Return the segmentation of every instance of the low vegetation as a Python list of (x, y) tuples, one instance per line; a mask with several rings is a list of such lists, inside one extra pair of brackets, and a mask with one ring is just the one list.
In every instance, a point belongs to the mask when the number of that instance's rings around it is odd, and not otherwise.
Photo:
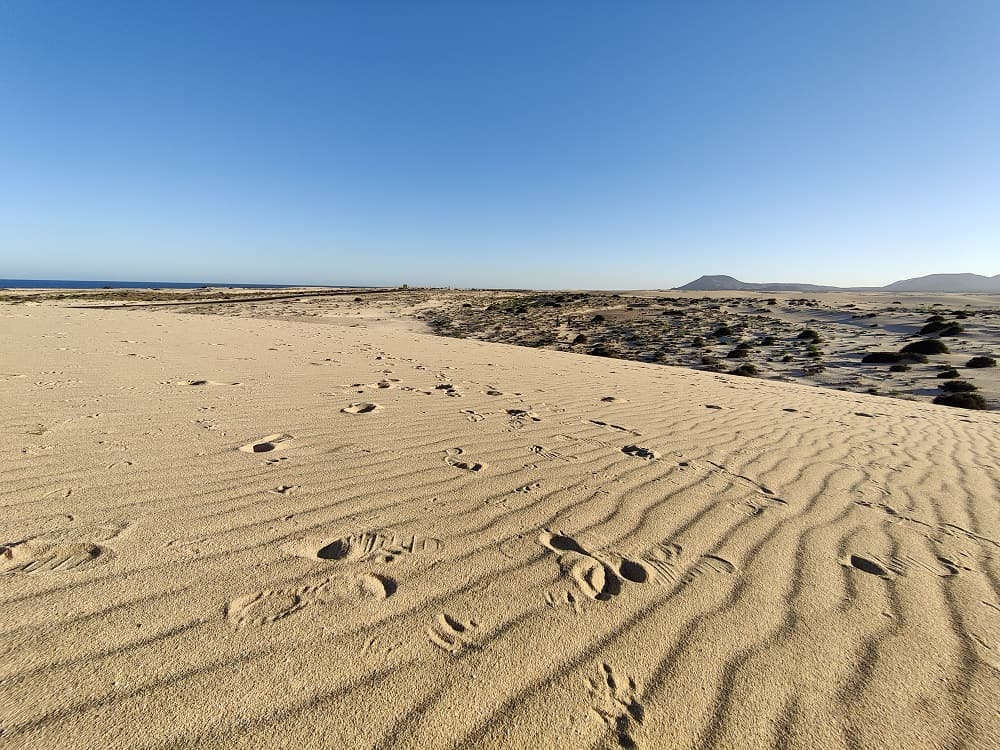
[(948, 406), (967, 409), (982, 410), (987, 410), (987, 405), (985, 399), (977, 393), (961, 392), (949, 393), (938, 396), (933, 399), (933, 403)]

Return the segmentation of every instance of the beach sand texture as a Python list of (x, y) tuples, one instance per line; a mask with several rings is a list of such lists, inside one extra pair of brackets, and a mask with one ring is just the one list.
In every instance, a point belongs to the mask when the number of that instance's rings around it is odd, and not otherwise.
[(367, 328), (144, 310), (80, 310), (46, 304), (0, 308), (0, 747), (7, 748), (996, 748), (1000, 731), (1000, 415), (792, 384), (414, 333), (393, 325)]

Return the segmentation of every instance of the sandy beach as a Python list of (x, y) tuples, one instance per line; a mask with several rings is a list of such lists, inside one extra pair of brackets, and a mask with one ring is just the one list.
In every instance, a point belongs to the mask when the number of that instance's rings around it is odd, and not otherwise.
[(799, 384), (417, 333), (407, 319), (337, 325), (230, 315), (184, 315), (172, 310), (75, 309), (49, 301), (1, 308), (0, 560), (0, 738), (5, 748), (343, 747), (348, 748), (989, 748), (1000, 734), (1000, 416)]

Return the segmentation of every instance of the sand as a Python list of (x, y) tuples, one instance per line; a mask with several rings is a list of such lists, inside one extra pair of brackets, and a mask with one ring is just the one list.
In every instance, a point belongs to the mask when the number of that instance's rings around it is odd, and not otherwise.
[(410, 323), (369, 314), (365, 327), (158, 310), (74, 309), (47, 302), (0, 307), (0, 507), (0, 747), (7, 748), (632, 748), (989, 748), (1000, 732), (1000, 415), (782, 382), (417, 333)]

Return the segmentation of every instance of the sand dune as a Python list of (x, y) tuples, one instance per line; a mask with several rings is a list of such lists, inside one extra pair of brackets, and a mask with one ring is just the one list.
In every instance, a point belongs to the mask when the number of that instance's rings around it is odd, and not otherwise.
[(1000, 415), (812, 387), (568, 353), (414, 334), (401, 326), (354, 327), (142, 310), (71, 310), (48, 304), (3, 307), (0, 343), (0, 505), (0, 744), (5, 748), (91, 747), (598, 748), (989, 748), (1000, 734)]

